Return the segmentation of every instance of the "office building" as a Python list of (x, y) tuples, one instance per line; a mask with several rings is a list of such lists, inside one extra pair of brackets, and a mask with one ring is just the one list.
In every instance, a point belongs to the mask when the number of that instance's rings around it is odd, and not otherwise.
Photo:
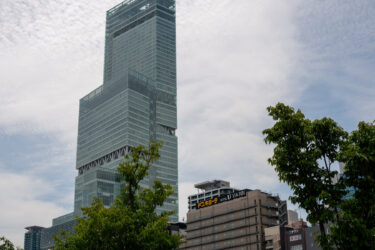
[(36, 226), (30, 226), (25, 228), (27, 230), (29, 230), (25, 233), (24, 240), (24, 250), (39, 250), (40, 248), (41, 236), (41, 232), (43, 228), (44, 227)]
[(279, 197), (256, 190), (244, 189), (225, 194), (198, 202), (194, 208), (189, 210), (187, 214), (187, 232), (186, 241), (180, 247), (180, 249), (252, 249), (263, 249), (265, 245), (264, 232), (265, 228), (282, 224), (287, 224), (287, 221), (280, 221), (287, 219), (286, 214), (286, 203), (281, 201)]
[(80, 101), (76, 167), (79, 173), (76, 179), (75, 206), (75, 212), (79, 211), (82, 206), (90, 205), (93, 196), (97, 196), (108, 206), (112, 204), (113, 200), (120, 190), (116, 174), (116, 170), (123, 157), (133, 145), (147, 145), (152, 141), (163, 141), (164, 144), (160, 151), (161, 155), (160, 160), (153, 165), (149, 172), (149, 176), (140, 184), (144, 187), (150, 188), (155, 180), (159, 180), (166, 184), (171, 184), (176, 191), (159, 211), (175, 210), (176, 214), (171, 217), (172, 221), (178, 222), (178, 197), (177, 138), (175, 134), (177, 126), (176, 93), (176, 63), (175, 20), (175, 5), (174, 0), (127, 0), (107, 11), (105, 43), (104, 78), (103, 84), (84, 97)]
[(156, 212), (171, 211), (177, 211), (170, 218), (171, 222), (178, 222), (178, 172), (177, 151), (176, 64), (175, 0), (126, 0), (106, 12), (105, 51), (103, 84), (85, 96), (80, 101), (76, 167), (78, 174), (75, 181), (74, 212), (55, 219), (52, 227), (44, 230), (43, 248), (54, 246), (50, 235), (63, 228), (70, 232), (75, 222), (75, 215), (81, 216), (81, 207), (89, 206), (95, 196), (102, 200), (105, 206), (110, 206), (120, 191), (121, 185), (119, 176), (116, 170), (124, 155), (135, 145), (147, 145), (152, 141), (164, 141), (163, 146), (160, 150), (161, 158), (149, 169), (149, 175), (139, 184), (146, 189), (152, 187), (154, 180), (159, 180), (166, 184), (170, 184), (176, 192), (167, 199), (163, 207), (158, 207)]

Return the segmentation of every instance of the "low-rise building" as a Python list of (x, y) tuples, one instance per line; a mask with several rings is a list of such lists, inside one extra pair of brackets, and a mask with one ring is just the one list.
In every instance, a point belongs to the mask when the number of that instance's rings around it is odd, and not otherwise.
[(264, 249), (265, 243), (264, 230), (269, 227), (287, 223), (286, 203), (277, 196), (257, 190), (243, 189), (245, 190), (238, 190), (202, 201), (198, 202), (193, 209), (189, 210), (187, 217), (187, 229), (186, 242), (181, 245), (180, 249), (198, 250), (209, 249), (245, 249), (249, 250), (254, 249)]
[(308, 249), (306, 246), (306, 240), (305, 231), (307, 228), (307, 223), (301, 220), (296, 222), (288, 223), (288, 225), (280, 226), (276, 226), (265, 229), (266, 250), (303, 250)]
[(270, 228), (265, 228), (265, 238), (266, 244), (265, 249), (268, 250), (284, 250), (285, 248), (285, 233), (286, 227), (281, 226), (277, 225), (279, 226), (268, 227)]

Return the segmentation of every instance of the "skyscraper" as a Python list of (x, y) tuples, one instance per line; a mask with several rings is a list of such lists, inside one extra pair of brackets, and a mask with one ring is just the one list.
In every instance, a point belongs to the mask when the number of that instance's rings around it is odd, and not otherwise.
[(148, 177), (141, 183), (142, 187), (148, 188), (152, 186), (154, 180), (159, 180), (166, 184), (170, 184), (176, 192), (167, 200), (164, 206), (156, 209), (160, 212), (167, 210), (176, 210), (175, 214), (169, 218), (175, 223), (178, 219), (178, 181), (177, 138), (175, 134), (177, 125), (176, 90), (176, 42), (175, 19), (175, 0), (126, 0), (106, 12), (106, 20), (104, 73), (103, 84), (91, 92), (80, 100), (76, 166), (78, 173), (75, 183), (74, 212), (60, 217), (53, 220), (53, 226), (42, 231), (42, 248), (50, 247), (53, 243), (50, 236), (62, 228), (69, 230), (74, 223), (74, 215), (81, 215), (80, 208), (90, 205), (94, 196), (102, 200), (105, 206), (110, 206), (113, 202), (114, 198), (119, 194), (121, 185), (119, 176), (116, 170), (124, 155), (132, 147), (140, 144), (148, 145), (150, 141), (164, 141), (163, 146), (160, 151), (161, 157), (151, 168)]
[[(149, 169), (150, 175), (140, 184), (144, 187), (151, 187), (155, 179), (160, 180), (166, 184), (171, 184), (176, 191), (167, 201), (164, 208), (159, 209), (178, 210), (177, 183), (178, 179), (177, 156), (177, 138), (175, 134), (177, 126), (176, 93), (176, 61), (175, 6), (174, 0), (127, 0), (107, 11), (104, 76), (103, 85), (96, 89), (80, 100), (80, 104), (76, 167), (80, 174), (76, 177), (75, 209), (77, 213), (80, 207), (90, 205), (93, 195), (102, 199), (105, 205), (111, 205), (120, 188), (118, 178), (115, 170), (123, 159), (121, 156), (128, 151), (130, 147), (141, 144), (146, 145), (151, 141), (163, 141), (164, 145), (161, 151), (161, 159)], [(178, 212), (170, 219), (178, 221)], [(104, 180), (104, 172), (112, 176)]]
[(29, 230), (25, 233), (24, 240), (24, 250), (39, 250), (40, 248), (41, 232), (43, 228), (44, 227), (34, 226), (30, 226), (25, 228), (27, 230)]

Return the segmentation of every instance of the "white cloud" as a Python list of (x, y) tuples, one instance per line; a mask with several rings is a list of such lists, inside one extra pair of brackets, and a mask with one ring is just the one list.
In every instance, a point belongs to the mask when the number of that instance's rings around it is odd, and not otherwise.
[(40, 197), (53, 194), (58, 191), (51, 186), (44, 180), (33, 177), (29, 177), (24, 175), (12, 174), (1, 172), (0, 193), (1, 206), (0, 221), (0, 234), (5, 236), (18, 246), (23, 247), (23, 241), (25, 232), (24, 228), (31, 225), (50, 226), (52, 218), (62, 215), (68, 211), (58, 206), (52, 202), (42, 201)]
[[(281, 100), (293, 101), (300, 91), (290, 92), (295, 83), (290, 79), (293, 68), (299, 59), (299, 46), (294, 40), (295, 27), (293, 23), (296, 1), (250, 1), (240, 0), (234, 4), (228, 0), (218, 1), (204, 0), (177, 1), (177, 13), (179, 145), (180, 179), (182, 183), (200, 181), (204, 178), (225, 178), (243, 187), (272, 186), (277, 179), (265, 161), (271, 149), (263, 144), (261, 132), (267, 122), (265, 107)], [(101, 83), (103, 62), (105, 11), (118, 1), (78, 1), (68, 0), (63, 3), (50, 1), (39, 2), (13, 1), (6, 0), (0, 11), (0, 26), (2, 30), (0, 37), (0, 73), (2, 77), (0, 92), (0, 118), (0, 126), (6, 134), (47, 134), (58, 140), (60, 145), (70, 145), (64, 154), (71, 154), (75, 149), (79, 99)], [(34, 171), (41, 171), (48, 165), (36, 166)], [(186, 197), (181, 197), (180, 204), (186, 204)]]
[[(264, 144), (261, 130), (270, 125), (267, 115), (266, 107), (281, 101), (292, 102), (298, 98), (301, 89), (296, 87), (296, 82), (291, 79), (301, 55), (295, 35), (294, 11), (298, 4), (294, 1), (235, 1), (221, 1), (207, 0), (205, 1), (180, 1), (177, 6), (178, 16), (177, 31), (178, 63), (179, 153), (180, 180), (183, 186), (193, 182), (219, 178), (231, 181), (233, 186), (267, 189), (271, 190), (278, 185), (278, 180), (272, 168), (268, 165), (266, 159), (271, 155), (271, 148)], [(180, 207), (186, 207), (187, 196), (180, 196)]]
[(72, 144), (76, 137), (79, 99), (101, 84), (103, 64), (105, 11), (118, 1), (97, 2), (68, 0), (63, 2), (49, 1), (25, 1), (21, 0), (11, 1), (6, 0), (0, 9), (0, 31), (0, 73), (1, 77), (0, 102), (0, 126), (7, 134), (20, 133), (53, 134), (65, 143)]

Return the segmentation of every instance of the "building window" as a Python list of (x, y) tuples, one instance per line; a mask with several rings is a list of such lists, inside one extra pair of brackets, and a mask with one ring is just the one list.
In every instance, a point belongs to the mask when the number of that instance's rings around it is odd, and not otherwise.
[(290, 250), (303, 250), (303, 248), (301, 244), (299, 245), (291, 246)]
[(296, 235), (294, 235), (290, 236), (290, 242), (295, 241), (301, 240), (302, 239), (302, 235), (300, 234)]

